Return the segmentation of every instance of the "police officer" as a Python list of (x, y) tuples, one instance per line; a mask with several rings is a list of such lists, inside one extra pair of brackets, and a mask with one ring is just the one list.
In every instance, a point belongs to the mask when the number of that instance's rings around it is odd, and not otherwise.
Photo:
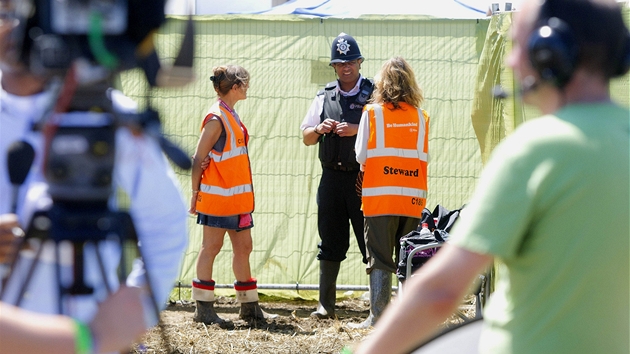
[(306, 146), (319, 144), (319, 157), (323, 170), (317, 194), (318, 214), (318, 230), (320, 238), (318, 258), (320, 262), (319, 295), (319, 303), (316, 311), (310, 315), (321, 319), (334, 317), (334, 311), (336, 295), (336, 281), (341, 262), (346, 258), (350, 240), (348, 219), (350, 221), (365, 263), (366, 263), (365, 242), (363, 236), (363, 215), (361, 209), (361, 198), (356, 194), (355, 184), (360, 167), (356, 160), (354, 145), (363, 107), (371, 95), (373, 88), (373, 82), (362, 77), (359, 71), (364, 59), (354, 38), (346, 33), (340, 33), (332, 42), (330, 63), (339, 79), (327, 84), (325, 88), (317, 93), (300, 127), (303, 134), (303, 141)]

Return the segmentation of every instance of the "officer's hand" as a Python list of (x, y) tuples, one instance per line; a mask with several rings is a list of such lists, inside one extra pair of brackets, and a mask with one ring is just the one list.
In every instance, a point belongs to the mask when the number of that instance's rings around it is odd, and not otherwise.
[(17, 245), (17, 237), (24, 233), (22, 231), (19, 227), (18, 219), (15, 214), (4, 214), (0, 216), (0, 264), (10, 261), (9, 257), (10, 257), (13, 252), (13, 248)]
[(345, 122), (342, 122), (337, 124), (334, 130), (335, 133), (341, 137), (347, 137), (356, 135), (358, 130), (358, 124), (353, 124)]
[(321, 134), (326, 134), (334, 131), (335, 127), (338, 124), (335, 120), (328, 118), (315, 127), (317, 131)]

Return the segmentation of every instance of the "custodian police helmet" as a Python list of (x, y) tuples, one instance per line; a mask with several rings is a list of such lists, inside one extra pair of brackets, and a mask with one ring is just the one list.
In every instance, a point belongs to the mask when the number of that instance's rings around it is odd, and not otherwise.
[(330, 64), (337, 63), (341, 63), (357, 59), (363, 59), (359, 47), (357, 43), (353, 37), (347, 34), (342, 32), (335, 38), (332, 44), (331, 49), (331, 59)]

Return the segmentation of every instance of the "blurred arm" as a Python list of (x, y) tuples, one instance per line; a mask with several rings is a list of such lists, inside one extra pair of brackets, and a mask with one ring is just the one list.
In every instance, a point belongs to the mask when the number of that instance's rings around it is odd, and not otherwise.
[(405, 353), (409, 352), (436, 333), (439, 325), (445, 321), (457, 308), (468, 291), (471, 284), (476, 277), (491, 264), (493, 258), (488, 255), (477, 254), (447, 243), (429, 262), (422, 266), (404, 285), (405, 289), (403, 297), (389, 306), (377, 323), (374, 331), (359, 347), (354, 353)]
[[(60, 354), (75, 353), (77, 333), (75, 321), (65, 316), (40, 314), (24, 310), (0, 302), (0, 354), (12, 354), (16, 353), (33, 354), (45, 353), (50, 354)], [(93, 342), (98, 345), (94, 352), (106, 352), (123, 350), (129, 348), (146, 330), (140, 303), (140, 289), (134, 288), (121, 288), (105, 300), (100, 306), (97, 314), (90, 324)]]
[(68, 317), (38, 314), (20, 309), (0, 302), (0, 354), (27, 353), (48, 353), (52, 354), (61, 353), (75, 353), (75, 332), (73, 320)]

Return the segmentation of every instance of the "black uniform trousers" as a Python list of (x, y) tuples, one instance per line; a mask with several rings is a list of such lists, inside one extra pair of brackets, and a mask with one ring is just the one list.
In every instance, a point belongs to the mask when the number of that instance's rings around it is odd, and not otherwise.
[(361, 208), (361, 199), (357, 194), (355, 186), (357, 176), (359, 171), (345, 171), (328, 168), (323, 168), (322, 174), (317, 194), (318, 216), (318, 230), (321, 241), (319, 246), (318, 260), (340, 262), (344, 260), (350, 244), (350, 224), (351, 224), (362, 255), (363, 263), (367, 263), (364, 235), (364, 220)]

